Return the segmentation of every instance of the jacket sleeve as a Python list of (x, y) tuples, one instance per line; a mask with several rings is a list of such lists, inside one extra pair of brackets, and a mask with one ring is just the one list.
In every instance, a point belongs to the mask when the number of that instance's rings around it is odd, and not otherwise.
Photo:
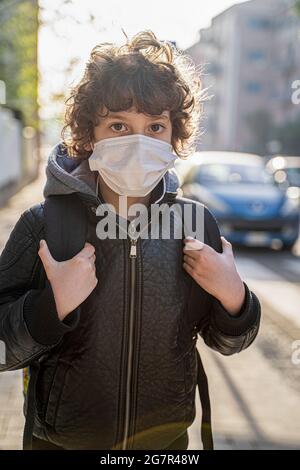
[[(259, 300), (255, 293), (251, 291), (245, 281), (243, 281), (245, 288), (245, 297), (243, 305), (237, 315), (232, 315), (226, 310), (218, 299), (205, 291), (192, 279), (191, 302), (195, 317), (198, 318), (198, 332), (208, 346), (224, 355), (231, 355), (249, 347), (256, 337), (260, 326), (261, 308)], [(205, 242), (217, 251), (222, 253), (222, 243), (219, 230), (216, 219), (205, 205), (204, 217), (205, 229)]]
[(40, 233), (42, 229), (39, 217), (41, 210), (41, 203), (23, 212), (13, 229), (0, 256), (0, 372), (24, 368), (32, 361), (59, 343), (65, 334), (75, 328), (79, 320), (79, 307), (69, 314), (64, 321), (60, 321), (57, 314), (55, 300), (51, 286), (47, 278), (43, 288), (37, 288), (33, 283), (38, 266), (41, 262), (38, 255)]

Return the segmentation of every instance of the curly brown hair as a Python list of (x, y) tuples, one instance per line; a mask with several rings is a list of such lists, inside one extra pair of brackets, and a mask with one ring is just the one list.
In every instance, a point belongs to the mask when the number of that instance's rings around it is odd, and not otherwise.
[(205, 98), (200, 77), (200, 73), (191, 58), (168, 41), (160, 42), (151, 30), (146, 30), (138, 33), (130, 41), (123, 30), (127, 40), (126, 44), (119, 46), (106, 42), (95, 46), (92, 50), (82, 78), (78, 84), (71, 88), (71, 95), (65, 100), (66, 108), (61, 136), (70, 156), (88, 158), (91, 154), (90, 142), (93, 138), (94, 127), (98, 125), (100, 119), (108, 114), (103, 114), (105, 109), (112, 112), (129, 110), (133, 105), (137, 111), (150, 115), (159, 115), (165, 110), (169, 110), (172, 127), (171, 143), (177, 155), (182, 158), (187, 157), (194, 150), (200, 131), (199, 125), (202, 114), (202, 103)]

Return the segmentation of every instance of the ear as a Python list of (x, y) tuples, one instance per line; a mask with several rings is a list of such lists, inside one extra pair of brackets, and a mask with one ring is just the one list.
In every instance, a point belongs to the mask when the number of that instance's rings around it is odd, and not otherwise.
[(84, 149), (87, 151), (93, 151), (92, 143), (90, 143), (92, 142), (88, 143), (84, 145)]

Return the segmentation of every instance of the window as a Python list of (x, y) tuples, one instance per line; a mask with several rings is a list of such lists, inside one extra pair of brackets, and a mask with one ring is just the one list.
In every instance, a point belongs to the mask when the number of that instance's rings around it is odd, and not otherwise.
[(248, 93), (256, 94), (261, 92), (262, 90), (262, 84), (258, 82), (251, 81), (251, 82), (246, 83), (246, 89)]
[(269, 29), (271, 26), (271, 20), (267, 18), (265, 18), (253, 17), (248, 20), (248, 26), (252, 29), (260, 30), (263, 29)]
[(262, 61), (265, 59), (265, 55), (264, 51), (260, 50), (251, 50), (247, 52), (247, 57), (249, 61), (254, 62)]
[(220, 184), (237, 184), (241, 183), (258, 184), (265, 183), (274, 184), (274, 181), (271, 175), (261, 166), (232, 164), (223, 164), (204, 164), (199, 166), (195, 166), (189, 173), (189, 182), (195, 182), (203, 185)]

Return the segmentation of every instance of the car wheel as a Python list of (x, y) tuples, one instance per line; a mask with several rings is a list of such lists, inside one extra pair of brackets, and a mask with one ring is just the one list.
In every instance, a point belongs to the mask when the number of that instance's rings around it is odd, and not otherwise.
[(281, 251), (291, 251), (293, 247), (295, 242), (291, 243), (284, 243), (281, 248)]

